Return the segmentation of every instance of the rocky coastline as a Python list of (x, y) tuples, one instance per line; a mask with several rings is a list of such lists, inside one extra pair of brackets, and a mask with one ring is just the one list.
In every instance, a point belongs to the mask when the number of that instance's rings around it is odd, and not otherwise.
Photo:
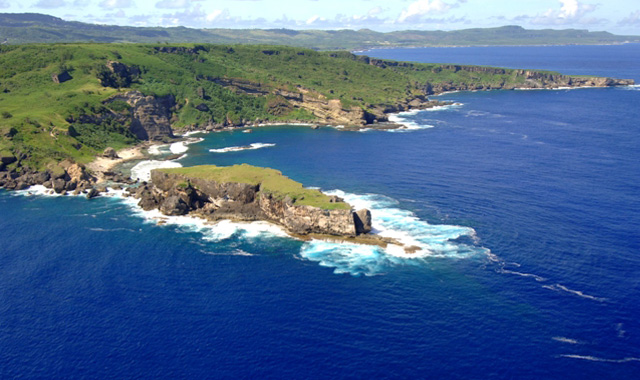
[[(298, 204), (293, 198), (266, 191), (261, 183), (223, 182), (200, 177), (174, 173), (161, 169), (151, 171), (151, 181), (129, 191), (132, 196), (139, 200), (139, 206), (147, 211), (157, 209), (163, 214), (169, 216), (194, 215), (212, 222), (227, 220), (247, 222), (258, 221), (267, 221), (282, 227), (292, 236), (323, 236), (336, 238), (357, 240), (358, 236), (365, 235), (371, 232), (371, 212), (365, 209), (356, 211), (350, 208), (326, 209), (319, 207)], [(368, 241), (384, 244), (393, 242), (387, 239), (371, 239), (369, 236)], [(330, 202), (336, 204), (343, 203), (342, 198), (330, 196)]]

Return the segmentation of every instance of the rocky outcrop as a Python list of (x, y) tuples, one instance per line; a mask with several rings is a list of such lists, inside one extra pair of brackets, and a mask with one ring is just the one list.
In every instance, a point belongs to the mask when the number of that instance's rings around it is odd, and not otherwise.
[(140, 69), (135, 66), (129, 66), (117, 61), (107, 61), (103, 69), (99, 71), (97, 75), (102, 86), (107, 87), (119, 88), (128, 87), (140, 76)]
[(21, 190), (36, 185), (42, 185), (54, 192), (59, 194), (63, 194), (71, 191), (79, 193), (91, 189), (94, 184), (96, 179), (87, 172), (84, 166), (65, 160), (46, 171), (36, 171), (23, 167), (17, 168), (9, 172), (7, 171), (0, 172), (0, 187), (12, 190)]
[(356, 213), (352, 210), (346, 209), (327, 210), (317, 207), (297, 204), (287, 196), (262, 191), (260, 185), (232, 182), (219, 182), (211, 180), (164, 172), (159, 169), (151, 172), (151, 185), (142, 186), (134, 196), (140, 200), (139, 205), (146, 210), (157, 208), (166, 215), (182, 215), (191, 212), (212, 220), (227, 219), (249, 221), (266, 220), (283, 226), (291, 233), (301, 235), (316, 234), (351, 237), (371, 231), (371, 213), (367, 210), (361, 210)]
[(359, 234), (365, 234), (371, 232), (372, 228), (372, 223), (371, 212), (367, 209), (361, 209), (354, 213), (353, 216), (355, 224), (356, 232)]
[(282, 110), (290, 110), (295, 108), (304, 109), (312, 113), (317, 117), (319, 122), (329, 124), (337, 125), (341, 124), (348, 125), (362, 125), (369, 124), (375, 121), (376, 116), (357, 106), (349, 107), (345, 107), (339, 99), (329, 99), (325, 96), (317, 92), (300, 87), (293, 91), (275, 88), (265, 85), (241, 79), (217, 78), (206, 78), (237, 93), (258, 96), (274, 95), (282, 100), (275, 102), (271, 108), (270, 113), (278, 116), (282, 114)]
[(180, 46), (178, 47), (165, 46), (161, 47), (154, 47), (154, 50), (159, 53), (176, 54), (183, 54), (194, 55), (198, 54), (198, 52), (202, 51), (206, 51), (205, 46), (197, 45), (192, 48)]
[(258, 203), (261, 209), (270, 221), (274, 221), (283, 226), (293, 233), (303, 235), (314, 233), (318, 234), (348, 236), (355, 236), (357, 233), (352, 210), (324, 210), (316, 207), (295, 205), (288, 199), (280, 199), (268, 193), (260, 193), (258, 199)]
[(508, 82), (506, 80), (487, 83), (461, 83), (449, 81), (434, 83), (425, 83), (422, 89), (426, 95), (435, 95), (452, 91), (496, 90), (531, 89), (553, 89), (567, 87), (573, 88), (580, 87), (605, 87), (633, 85), (635, 81), (630, 79), (617, 79), (602, 77), (577, 77), (564, 75), (548, 72), (529, 70), (511, 70), (487, 67), (450, 65), (442, 65), (431, 70), (435, 72), (440, 72), (444, 70), (449, 70), (455, 72), (464, 71), (474, 73), (482, 73), (494, 75), (509, 75), (513, 79)]
[(120, 158), (114, 148), (110, 147), (107, 147), (104, 151), (102, 155), (103, 157), (111, 159), (118, 159)]
[(117, 95), (111, 98), (108, 102), (112, 102), (118, 100), (126, 101), (131, 107), (131, 116), (130, 131), (137, 137), (142, 140), (160, 141), (168, 137), (173, 138), (173, 133), (170, 122), (171, 118), (171, 109), (175, 104), (175, 98), (171, 95), (163, 97), (147, 96), (138, 91), (131, 91), (124, 94)]

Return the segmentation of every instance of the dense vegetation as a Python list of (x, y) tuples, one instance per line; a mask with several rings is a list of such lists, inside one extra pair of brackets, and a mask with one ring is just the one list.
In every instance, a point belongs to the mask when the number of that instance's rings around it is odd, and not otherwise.
[(275, 197), (281, 199), (288, 197), (295, 205), (304, 205), (318, 207), (326, 210), (339, 209), (350, 209), (349, 205), (343, 202), (330, 202), (331, 198), (318, 190), (305, 188), (299, 183), (292, 180), (285, 176), (279, 171), (273, 169), (257, 167), (245, 164), (225, 167), (220, 167), (212, 165), (197, 166), (181, 168), (161, 169), (156, 169), (163, 172), (183, 175), (188, 178), (196, 178), (215, 181), (221, 183), (244, 183), (254, 185), (260, 184), (260, 191), (270, 193)]
[(586, 30), (569, 29), (565, 30), (528, 30), (515, 26), (480, 29), (470, 29), (454, 31), (399, 31), (388, 33), (382, 33), (364, 29), (356, 31), (352, 30), (333, 30), (243, 29), (194, 29), (182, 27), (163, 28), (159, 27), (135, 27), (98, 25), (68, 21), (42, 14), (6, 14), (0, 14), (0, 35), (12, 44), (66, 42), (121, 42), (152, 43), (165, 42), (176, 43), (187, 42), (237, 44), (273, 44), (294, 46), (325, 50), (351, 49), (349, 50), (394, 46), (449, 46), (504, 45), (564, 44), (597, 44), (620, 43), (627, 41), (640, 42), (639, 36), (619, 36), (604, 32), (590, 32)]
[[(340, 99), (344, 107), (371, 107), (404, 102), (425, 93), (425, 84), (446, 82), (471, 84), (514, 83), (523, 80), (510, 70), (499, 73), (460, 71), (454, 67), (430, 64), (415, 64), (374, 61), (346, 52), (324, 52), (288, 47), (234, 45), (80, 44), (39, 44), (33, 45), (3, 45), (0, 49), (0, 152), (11, 152), (30, 166), (41, 168), (50, 162), (67, 158), (86, 163), (98, 152), (108, 146), (119, 148), (135, 142), (135, 138), (128, 130), (131, 110), (125, 101), (108, 101), (112, 96), (134, 90), (158, 97), (169, 95), (176, 99), (171, 111), (173, 128), (211, 123), (239, 124), (243, 121), (266, 120), (314, 120), (314, 115), (304, 108), (280, 107), (288, 102), (273, 93), (273, 89), (295, 92), (304, 89), (329, 99)], [(269, 93), (255, 94), (233, 91), (218, 83), (221, 78), (242, 80), (256, 83)], [(115, 60), (130, 68), (131, 75), (121, 76), (106, 67)], [(61, 84), (52, 80), (52, 75), (59, 75)]]

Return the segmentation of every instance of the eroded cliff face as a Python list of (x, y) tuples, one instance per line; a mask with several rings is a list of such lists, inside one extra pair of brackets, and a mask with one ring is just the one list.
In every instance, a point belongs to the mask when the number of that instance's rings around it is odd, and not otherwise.
[(325, 96), (314, 91), (300, 87), (298, 87), (293, 91), (275, 88), (246, 80), (240, 79), (216, 78), (206, 78), (235, 92), (249, 95), (260, 96), (273, 95), (282, 97), (291, 107), (296, 108), (305, 109), (313, 114), (317, 117), (319, 122), (334, 125), (342, 124), (347, 125), (363, 125), (368, 124), (374, 121), (375, 116), (367, 112), (360, 107), (345, 107), (339, 99), (329, 99)]
[[(140, 206), (147, 210), (158, 208), (166, 215), (182, 215), (193, 213), (211, 220), (226, 219), (248, 221), (266, 220), (281, 225), (291, 233), (300, 235), (315, 234), (351, 237), (371, 231), (371, 219), (369, 210), (361, 210), (357, 213), (352, 210), (326, 210), (316, 207), (295, 204), (291, 199), (260, 190), (260, 185), (227, 182), (223, 183), (197, 178), (190, 178), (180, 174), (170, 174), (155, 169), (151, 174), (151, 185), (141, 187), (135, 195), (140, 201)], [(358, 215), (368, 215), (363, 221)]]
[(279, 199), (270, 194), (260, 193), (258, 199), (258, 203), (262, 211), (268, 219), (284, 226), (290, 231), (294, 233), (303, 235), (312, 233), (330, 235), (353, 236), (357, 234), (352, 210), (324, 210), (316, 207), (295, 205), (285, 199)]
[(167, 137), (173, 137), (173, 133), (170, 122), (171, 116), (171, 109), (175, 104), (175, 99), (171, 95), (163, 97), (146, 96), (137, 90), (114, 96), (109, 101), (121, 100), (127, 102), (131, 107), (131, 116), (130, 131), (137, 137), (142, 140), (160, 141)]

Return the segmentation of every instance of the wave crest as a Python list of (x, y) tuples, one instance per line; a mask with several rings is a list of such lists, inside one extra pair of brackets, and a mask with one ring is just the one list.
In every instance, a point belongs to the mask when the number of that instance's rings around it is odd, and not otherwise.
[(236, 146), (214, 149), (209, 149), (210, 152), (217, 153), (223, 153), (241, 151), (248, 150), (252, 150), (270, 147), (277, 145), (273, 143), (251, 143), (253, 144), (242, 146)]

